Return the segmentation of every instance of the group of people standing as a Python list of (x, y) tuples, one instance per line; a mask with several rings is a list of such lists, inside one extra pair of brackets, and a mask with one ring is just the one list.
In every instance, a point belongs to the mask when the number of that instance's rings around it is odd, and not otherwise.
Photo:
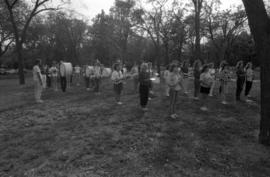
[[(176, 104), (179, 91), (182, 90), (184, 94), (188, 95), (190, 88), (189, 90), (190, 77), (194, 78), (194, 92), (193, 96), (194, 100), (201, 100), (202, 104), (201, 111), (208, 111), (208, 98), (214, 95), (215, 90), (218, 90), (218, 94), (220, 95), (222, 104), (228, 104), (227, 99), (229, 88), (229, 83), (233, 77), (233, 70), (231, 69), (226, 61), (222, 61), (218, 69), (215, 68), (213, 63), (202, 65), (201, 60), (195, 60), (192, 70), (189, 66), (188, 61), (184, 61), (181, 65), (179, 62), (173, 62), (167, 66), (162, 75), (165, 91), (165, 95), (170, 98), (170, 107), (169, 114), (171, 118), (177, 118), (176, 109)], [(107, 71), (112, 81), (115, 95), (115, 100), (118, 105), (122, 105), (121, 98), (122, 92), (124, 88), (124, 84), (127, 79), (133, 79), (134, 93), (139, 93), (140, 97), (140, 105), (143, 111), (147, 111), (147, 105), (149, 100), (151, 100), (151, 94), (153, 94), (153, 82), (159, 79), (153, 69), (152, 63), (142, 62), (140, 65), (134, 64), (129, 73), (126, 68), (119, 59), (117, 61), (112, 67), (112, 72)], [(85, 80), (87, 90), (89, 91), (91, 86), (94, 92), (99, 93), (100, 89), (101, 80), (104, 75), (104, 67), (97, 59), (93, 66), (86, 66), (82, 68), (77, 65), (73, 68), (73, 79), (78, 87), (80, 84), (81, 76), (83, 76)], [(236, 99), (238, 102), (245, 85), (245, 95), (248, 99), (254, 78), (254, 73), (252, 67), (252, 63), (250, 62), (244, 67), (243, 61), (239, 61), (235, 67), (236, 81)], [(42, 72), (40, 68), (41, 61), (37, 60), (33, 70), (33, 74), (35, 89), (35, 98), (38, 103), (42, 103), (41, 97), (42, 89), (44, 86), (44, 82)], [(56, 91), (58, 91), (58, 79), (60, 75), (61, 89), (65, 92), (65, 86), (63, 86), (62, 81), (66, 74), (60, 72), (58, 67), (62, 64), (58, 65), (55, 61), (53, 64), (48, 71), (52, 88)]]

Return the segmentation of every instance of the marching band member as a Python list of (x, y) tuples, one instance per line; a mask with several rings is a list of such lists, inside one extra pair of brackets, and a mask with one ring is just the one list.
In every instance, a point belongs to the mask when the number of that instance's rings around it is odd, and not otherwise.
[(189, 65), (188, 61), (184, 61), (182, 65), (181, 69), (183, 76), (183, 85), (184, 93), (187, 94), (188, 94), (188, 87), (189, 77), (188, 79), (189, 75)]
[(80, 79), (81, 71), (81, 67), (78, 65), (77, 64), (74, 68), (74, 76), (76, 81), (76, 85), (79, 86), (80, 84)]
[(211, 98), (213, 95), (213, 94), (216, 84), (216, 71), (214, 67), (214, 63), (210, 63), (209, 66), (209, 72), (213, 80), (213, 83), (212, 83), (209, 95)]
[(208, 102), (207, 98), (210, 92), (211, 86), (213, 82), (213, 79), (209, 72), (209, 66), (207, 65), (205, 65), (202, 70), (201, 72), (200, 79), (200, 91), (203, 104), (203, 105), (200, 109), (203, 111), (207, 111), (208, 109), (208, 105), (207, 107)]
[(147, 63), (143, 63), (140, 68), (139, 79), (139, 86), (140, 100), (140, 104), (142, 108), (143, 111), (147, 111), (148, 109), (146, 107), (148, 102), (150, 86), (150, 81), (151, 83), (150, 77), (150, 73), (148, 71), (148, 67)]
[(94, 88), (94, 92), (99, 93), (100, 93), (100, 88), (101, 80), (102, 72), (101, 65), (99, 61), (100, 60), (96, 60), (96, 62), (94, 68), (94, 84), (95, 84)]
[(50, 73), (51, 78), (52, 82), (52, 86), (54, 90), (54, 91), (58, 91), (58, 75), (59, 69), (58, 71), (57, 65), (55, 61), (53, 61), (53, 64), (49, 71)]
[(122, 72), (119, 64), (115, 64), (113, 68), (114, 70), (112, 74), (111, 78), (114, 84), (114, 86), (115, 98), (118, 105), (122, 105), (122, 102), (120, 101), (121, 95), (123, 88), (123, 82), (124, 76)]
[(230, 80), (230, 73), (228, 69), (228, 64), (226, 63), (224, 63), (221, 65), (219, 77), (220, 81), (220, 92), (222, 99), (222, 104), (224, 104), (224, 105), (228, 104), (226, 100), (226, 98), (228, 91), (228, 83)]
[(245, 68), (246, 72), (246, 84), (245, 93), (245, 97), (247, 98), (246, 102), (247, 101), (251, 101), (249, 100), (248, 99), (248, 97), (250, 97), (249, 94), (252, 87), (253, 81), (255, 76), (252, 68), (252, 63), (250, 62), (248, 63), (247, 64)]
[(170, 117), (174, 119), (177, 118), (177, 114), (175, 112), (175, 107), (177, 99), (178, 92), (182, 89), (180, 88), (183, 87), (182, 80), (182, 78), (179, 72), (178, 66), (173, 64), (172, 66), (171, 64), (170, 72), (168, 78), (168, 84), (170, 88)]
[(37, 59), (33, 68), (33, 73), (34, 89), (35, 101), (38, 103), (43, 103), (43, 101), (41, 99), (42, 92), (44, 83), (42, 81), (42, 76), (40, 68), (41, 64), (41, 60)]
[(135, 62), (131, 70), (131, 74), (133, 81), (134, 86), (134, 90), (137, 94), (138, 89), (139, 77), (138, 79), (139, 75), (139, 69), (137, 64), (135, 63), (137, 62)]
[(239, 61), (236, 66), (236, 73), (237, 77), (236, 88), (237, 86), (236, 91), (236, 100), (239, 101), (240, 101), (240, 97), (243, 89), (246, 77), (246, 73), (244, 69), (243, 61)]

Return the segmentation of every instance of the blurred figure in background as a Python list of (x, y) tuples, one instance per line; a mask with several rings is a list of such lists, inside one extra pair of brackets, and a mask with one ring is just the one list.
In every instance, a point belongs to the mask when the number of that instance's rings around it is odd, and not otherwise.
[(43, 103), (43, 101), (41, 99), (42, 92), (44, 83), (43, 84), (41, 70), (40, 71), (41, 64), (41, 60), (39, 59), (38, 58), (35, 62), (35, 64), (33, 68), (33, 75), (34, 87), (34, 91), (35, 101), (38, 103)]
[(222, 103), (222, 104), (226, 105), (227, 103), (228, 105), (226, 97), (228, 93), (228, 83), (230, 80), (230, 76), (229, 67), (227, 63), (225, 62), (221, 64), (220, 69), (219, 75), (220, 83), (220, 88), (219, 90), (221, 95)]
[(140, 100), (140, 104), (142, 108), (143, 111), (147, 111), (148, 109), (146, 108), (148, 101), (149, 97), (150, 83), (151, 82), (150, 77), (150, 73), (148, 71), (148, 65), (147, 63), (143, 63), (141, 66), (139, 76), (139, 86)]
[(139, 77), (139, 68), (136, 62), (135, 62), (131, 70), (131, 73), (130, 73), (132, 77), (133, 81), (133, 85), (134, 91), (136, 94), (138, 91)]
[(78, 65), (77, 64), (74, 68), (74, 78), (77, 86), (81, 85), (80, 84), (81, 71), (81, 67)]
[(53, 61), (52, 67), (51, 67), (49, 71), (50, 73), (52, 85), (52, 88), (55, 90), (53, 91), (58, 91), (58, 74), (59, 70), (58, 70), (56, 61)]
[(214, 63), (209, 63), (209, 72), (213, 80), (213, 83), (212, 83), (209, 95), (211, 97), (215, 95), (213, 95), (216, 84), (216, 72)]
[(249, 93), (250, 93), (252, 87), (253, 81), (255, 77), (254, 73), (252, 67), (253, 69), (253, 66), (251, 62), (247, 63), (247, 64), (245, 68), (246, 74), (246, 84), (245, 93), (246, 101), (251, 101), (248, 98), (250, 97)]
[(170, 72), (170, 65), (168, 65), (165, 70), (163, 74), (163, 78), (165, 83), (165, 96), (168, 97), (171, 95), (169, 94), (170, 92), (170, 88), (168, 84), (168, 79)]
[(236, 66), (236, 73), (237, 77), (236, 88), (236, 100), (239, 101), (240, 101), (241, 94), (243, 90), (244, 85), (246, 77), (246, 74), (244, 68), (243, 61), (239, 61)]
[(188, 89), (189, 77), (188, 79), (189, 75), (189, 64), (187, 60), (185, 60), (182, 65), (181, 70), (181, 71), (183, 75), (183, 85), (184, 93), (187, 94), (188, 94)]
[(94, 68), (94, 85), (95, 83), (94, 88), (94, 92), (99, 94), (100, 92), (100, 87), (101, 81), (102, 71), (101, 64), (97, 58)]
[(121, 97), (121, 95), (123, 88), (123, 84), (124, 76), (121, 70), (120, 66), (121, 65), (117, 63), (113, 66), (113, 70), (115, 71), (112, 72), (111, 79), (113, 81), (115, 96), (116, 101), (118, 105), (122, 105), (122, 102), (120, 101)]
[(193, 68), (194, 84), (194, 98), (195, 100), (199, 100), (200, 84), (200, 79), (201, 69), (201, 65), (202, 65), (200, 60), (196, 60), (194, 63)]
[(203, 106), (200, 109), (203, 111), (208, 111), (208, 96), (210, 92), (211, 87), (213, 80), (213, 79), (209, 72), (209, 67), (208, 65), (204, 65), (204, 66), (201, 72), (200, 79), (200, 90), (202, 102)]
[(170, 89), (170, 108), (170, 117), (173, 119), (177, 118), (177, 115), (175, 111), (175, 108), (177, 100), (178, 93), (181, 89), (182, 85), (182, 78), (179, 72), (177, 65), (173, 64), (174, 65), (171, 65), (170, 71), (167, 81), (168, 79), (168, 85)]

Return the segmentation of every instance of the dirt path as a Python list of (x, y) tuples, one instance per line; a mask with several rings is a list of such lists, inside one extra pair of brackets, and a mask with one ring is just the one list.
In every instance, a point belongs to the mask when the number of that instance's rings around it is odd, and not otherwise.
[[(105, 82), (101, 95), (96, 95), (81, 88), (73, 88), (66, 93), (56, 93), (49, 91), (45, 93), (45, 103), (41, 105), (33, 104), (31, 86), (22, 89), (22, 95), (16, 102), (17, 106), (13, 110), (9, 105), (0, 111), (0, 176), (37, 177), (53, 176), (66, 177), (89, 176), (94, 177), (98, 176), (127, 177), (138, 176), (164, 177), (168, 176), (215, 177), (221, 177), (225, 176), (240, 177), (252, 176), (268, 177), (270, 173), (270, 150), (257, 144), (257, 131), (259, 119), (259, 109), (255, 106), (239, 103), (227, 106), (219, 105), (214, 98), (210, 100), (212, 109), (209, 113), (203, 113), (198, 109), (201, 104), (183, 95), (179, 96), (178, 108), (179, 120), (171, 120), (167, 118), (168, 100), (160, 96), (150, 102), (150, 110), (146, 113), (141, 112), (138, 106), (138, 96), (132, 93), (130, 83), (126, 84), (127, 90), (123, 99), (124, 105), (120, 106), (115, 105), (110, 83)], [(14, 88), (9, 91), (14, 92), (18, 88)]]

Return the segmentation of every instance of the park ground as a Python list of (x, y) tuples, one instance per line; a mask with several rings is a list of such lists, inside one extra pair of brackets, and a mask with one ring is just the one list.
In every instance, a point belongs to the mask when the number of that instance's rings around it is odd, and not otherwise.
[(6, 79), (1, 78), (0, 84), (0, 177), (7, 177), (144, 177), (270, 177), (270, 148), (258, 144), (257, 138), (260, 118), (259, 94), (259, 87), (257, 82), (254, 87), (251, 94), (254, 101), (251, 105), (244, 102), (233, 102), (234, 84), (231, 85), (230, 105), (223, 106), (219, 101), (217, 97), (211, 98), (209, 102), (211, 108), (209, 112), (201, 112), (199, 108), (201, 103), (194, 101), (184, 94), (180, 94), (177, 106), (178, 119), (172, 120), (168, 118), (168, 108), (169, 100), (162, 95), (162, 89), (160, 85), (154, 85), (157, 97), (149, 102), (149, 112), (143, 113), (138, 107), (138, 95), (133, 93), (131, 81), (127, 82), (122, 100), (124, 104), (120, 106), (115, 105), (112, 89), (112, 84), (108, 81), (103, 82), (102, 95), (96, 95), (91, 92), (86, 92), (84, 88), (74, 86), (65, 93), (46, 90), (44, 94), (44, 104), (35, 104), (33, 97), (33, 87), (29, 78), (25, 87), (18, 86), (18, 81), (12, 78)]

